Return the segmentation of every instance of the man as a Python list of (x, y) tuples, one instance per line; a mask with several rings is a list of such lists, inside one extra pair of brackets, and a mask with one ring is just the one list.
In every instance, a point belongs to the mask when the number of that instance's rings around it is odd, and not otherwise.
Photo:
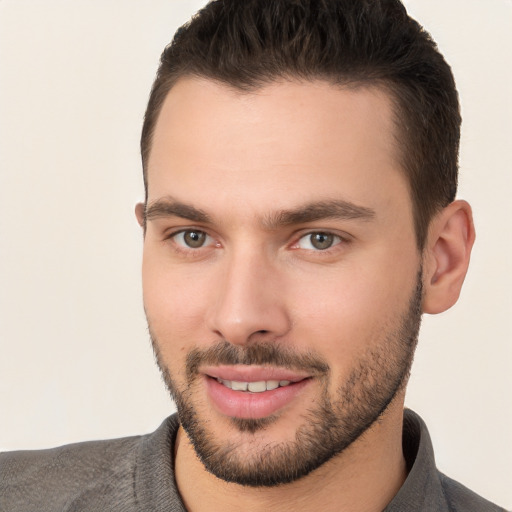
[(475, 235), (469, 204), (455, 200), (460, 116), (452, 74), (431, 40), (396, 1), (228, 1), (211, 3), (179, 33), (164, 53), (146, 113), (141, 143), (146, 197), (135, 213), (144, 231), (144, 303), (157, 360), (179, 411), (150, 436), (71, 446), (40, 453), (5, 454), (1, 460), (4, 510), (338, 510), (502, 510), (436, 471), (427, 429), (419, 417), (402, 408), (422, 312), (437, 313), (450, 308), (458, 299)]

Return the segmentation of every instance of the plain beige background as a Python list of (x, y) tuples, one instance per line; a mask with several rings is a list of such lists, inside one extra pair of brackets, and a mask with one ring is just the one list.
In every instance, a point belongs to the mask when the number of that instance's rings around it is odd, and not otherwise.
[[(153, 362), (142, 308), (140, 279), (141, 235), (133, 214), (134, 204), (143, 197), (138, 145), (142, 117), (159, 56), (177, 28), (203, 1), (151, 0), (0, 0), (0, 449), (48, 447), (86, 439), (115, 437), (151, 431), (174, 409)], [(424, 417), (433, 436), (438, 465), (443, 471), (497, 503), (512, 508), (512, 221), (510, 196), (512, 192), (512, 0), (408, 0), (408, 9), (433, 35), (454, 70), (461, 95), (464, 116), (459, 196), (472, 202), (478, 231), (472, 266), (459, 304), (446, 314), (425, 318), (407, 403)]]

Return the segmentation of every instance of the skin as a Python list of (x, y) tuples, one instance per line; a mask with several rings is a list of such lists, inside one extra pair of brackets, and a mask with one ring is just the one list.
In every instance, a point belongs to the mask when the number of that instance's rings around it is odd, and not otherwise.
[[(433, 219), (424, 253), (417, 251), (409, 189), (398, 160), (391, 103), (386, 93), (375, 88), (341, 89), (322, 82), (277, 82), (244, 94), (209, 80), (183, 78), (173, 87), (166, 100), (156, 126), (148, 167), (149, 182), (147, 211), (153, 212), (146, 219), (144, 205), (137, 205), (137, 217), (145, 229), (143, 273), (145, 310), (162, 366), (168, 370), (178, 388), (186, 389), (185, 358), (193, 349), (206, 349), (222, 340), (241, 347), (260, 342), (272, 342), (298, 353), (314, 353), (330, 364), (327, 394), (335, 402), (337, 389), (348, 381), (351, 372), (370, 352), (385, 350), (386, 336), (397, 328), (414, 291), (419, 270), (423, 266), (423, 311), (434, 313), (445, 310), (456, 301), (467, 267), (474, 234), (469, 205), (461, 200), (451, 204)], [(327, 510), (378, 511), (389, 503), (407, 476), (401, 448), (401, 431), (405, 388), (401, 388), (380, 418), (347, 449), (304, 478), (277, 488), (252, 488), (225, 482), (208, 473), (197, 457), (186, 433), (180, 427), (176, 452), (176, 482), (188, 510)], [(322, 388), (313, 377), (298, 395), (277, 412), (270, 426), (256, 433), (242, 432), (211, 401), (204, 379), (196, 382), (190, 391), (201, 422), (207, 423), (209, 433), (220, 445), (235, 441), (240, 456), (249, 461), (267, 444), (292, 442), (306, 411), (318, 402)], [(334, 200), (347, 202), (372, 214), (290, 222), (268, 222), (281, 211), (295, 211), (307, 204)], [(203, 246), (188, 248), (179, 231), (200, 230), (208, 235)], [(334, 233), (334, 244), (322, 252), (311, 245), (311, 232)], [(190, 220), (187, 212), (167, 205), (178, 202), (202, 211), (208, 218)]]

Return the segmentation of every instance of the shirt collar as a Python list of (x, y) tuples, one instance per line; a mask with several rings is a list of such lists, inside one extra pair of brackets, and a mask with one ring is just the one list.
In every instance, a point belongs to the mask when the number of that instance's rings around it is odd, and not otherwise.
[[(402, 444), (408, 470), (408, 475), (405, 482), (391, 502), (383, 512), (400, 512), (412, 510), (435, 510), (439, 512), (448, 512), (450, 509), (444, 493), (439, 473), (436, 467), (432, 443), (426, 426), (422, 419), (413, 411), (406, 409), (404, 413)], [(174, 443), (179, 424), (178, 418), (175, 414), (165, 420), (155, 432), (142, 438), (137, 456), (138, 460), (136, 465), (135, 488), (136, 501), (141, 509), (149, 509), (157, 503), (160, 511), (186, 512), (178, 492), (174, 475), (174, 462), (171, 455), (174, 451)]]
[(435, 510), (439, 512), (450, 511), (449, 505), (446, 499), (439, 473), (436, 467), (432, 442), (426, 426), (422, 419), (415, 412), (405, 408), (404, 414), (402, 443), (404, 456), (406, 460), (409, 472), (406, 480), (392, 501), (386, 508), (384, 512), (397, 512), (407, 510)]

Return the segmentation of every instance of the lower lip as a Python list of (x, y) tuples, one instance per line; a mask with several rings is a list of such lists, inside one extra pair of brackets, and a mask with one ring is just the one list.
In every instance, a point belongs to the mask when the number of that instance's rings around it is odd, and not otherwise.
[(216, 379), (209, 377), (205, 377), (207, 390), (210, 399), (215, 408), (222, 414), (231, 417), (246, 419), (259, 419), (267, 417), (275, 413), (289, 404), (310, 384), (311, 379), (307, 379), (268, 391), (257, 393), (239, 391), (235, 391), (219, 383)]

